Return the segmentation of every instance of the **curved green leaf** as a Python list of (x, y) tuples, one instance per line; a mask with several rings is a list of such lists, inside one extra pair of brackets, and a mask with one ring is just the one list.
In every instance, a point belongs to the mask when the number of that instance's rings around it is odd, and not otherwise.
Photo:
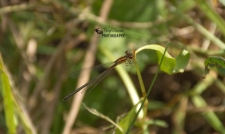
[[(173, 58), (167, 51), (166, 53), (161, 66), (160, 70), (161, 70), (169, 74), (179, 73), (183, 72), (189, 61), (190, 57), (190, 53), (188, 51), (184, 50), (179, 54), (180, 55), (176, 58)], [(141, 51), (145, 49), (148, 49), (155, 50), (158, 58), (158, 65), (160, 61), (165, 50), (165, 48), (161, 46), (156, 44), (151, 44), (153, 45), (147, 45), (142, 47), (135, 51), (136, 54)]]

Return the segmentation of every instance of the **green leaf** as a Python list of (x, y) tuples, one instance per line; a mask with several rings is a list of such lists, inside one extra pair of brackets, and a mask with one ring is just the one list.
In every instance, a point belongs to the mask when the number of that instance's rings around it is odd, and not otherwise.
[[(161, 66), (160, 70), (161, 70), (169, 74), (171, 74), (183, 72), (189, 61), (190, 57), (189, 51), (183, 50), (176, 59), (174, 58), (167, 52), (166, 53)], [(141, 51), (145, 49), (148, 49), (155, 50), (158, 58), (158, 63), (160, 62), (165, 49), (165, 48), (161, 46), (156, 44), (151, 44), (153, 45), (147, 45), (142, 47), (135, 51), (136, 53), (136, 54)]]
[[(137, 108), (141, 107), (140, 106), (139, 104), (144, 101), (143, 100), (142, 98), (137, 104), (132, 107), (132, 108), (125, 117), (120, 120), (118, 124), (123, 130), (125, 133), (128, 129), (130, 124), (130, 121), (131, 123), (137, 113), (136, 112)], [(115, 133), (118, 134), (124, 134), (122, 133), (117, 128)]]
[(7, 76), (5, 72), (4, 71), (3, 67), (3, 63), (1, 59), (1, 56), (0, 59), (0, 89), (3, 99), (5, 115), (6, 123), (8, 129), (8, 133), (11, 134), (15, 134), (16, 132), (16, 124), (14, 118), (15, 114), (14, 113), (14, 109), (13, 98), (11, 89), (9, 81)]
[(181, 51), (183, 52), (179, 52), (181, 53), (177, 56), (179, 57), (176, 57), (176, 69), (177, 71), (175, 72), (181, 72), (179, 73), (184, 72), (184, 70), (188, 64), (190, 57), (190, 53), (186, 50)]
[(214, 57), (208, 57), (210, 58), (206, 59), (204, 63), (205, 67), (205, 75), (207, 75), (209, 73), (210, 69), (215, 69), (221, 74), (225, 76), (225, 59), (221, 58), (223, 57), (218, 57), (212, 56)]

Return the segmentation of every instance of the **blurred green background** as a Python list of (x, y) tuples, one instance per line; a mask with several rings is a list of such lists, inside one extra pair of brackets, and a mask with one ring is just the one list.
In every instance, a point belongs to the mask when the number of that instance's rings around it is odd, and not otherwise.
[[(72, 105), (74, 97), (67, 101), (63, 101), (64, 97), (75, 90), (78, 79), (69, 78), (69, 73), (80, 70), (85, 62), (85, 57), (89, 51), (92, 55), (89, 64), (93, 62), (92, 66), (113, 61), (120, 57), (125, 55), (125, 51), (135, 49), (150, 44), (157, 44), (163, 46), (170, 42), (168, 52), (175, 58), (184, 48), (191, 53), (191, 59), (184, 73), (169, 75), (161, 71), (148, 98), (149, 102), (146, 119), (159, 120), (167, 124), (163, 127), (156, 124), (148, 125), (145, 133), (176, 134), (188, 133), (195, 134), (218, 133), (225, 133), (225, 104), (225, 94), (224, 77), (213, 71), (205, 77), (204, 70), (204, 60), (209, 56), (225, 56), (225, 50), (224, 40), (225, 34), (225, 8), (222, 1), (212, 0), (140, 0), (131, 0), (127, 1), (121, 0), (44, 0), (40, 1), (12, 0), (0, 0), (1, 27), (0, 32), (0, 50), (5, 70), (10, 82), (15, 107), (13, 121), (16, 127), (16, 133), (20, 134), (25, 133), (56, 134), (64, 133), (85, 134), (111, 133), (112, 129), (103, 129), (112, 126), (107, 121), (92, 114), (81, 105), (75, 120), (70, 127), (69, 132), (65, 132), (65, 128)], [(130, 110), (133, 104), (126, 87), (116, 71), (111, 71), (93, 90), (84, 96), (83, 102), (89, 107), (93, 108), (115, 121)], [(146, 89), (149, 87), (158, 67), (157, 58), (154, 51), (145, 50), (138, 54), (137, 59)], [(0, 133), (10, 133), (5, 111), (4, 96), (0, 95)], [(94, 31), (98, 26), (105, 34), (109, 34), (103, 29), (122, 29), (125, 36), (116, 38), (98, 37)], [(122, 67), (126, 70), (140, 97), (142, 97), (134, 65), (126, 66), (122, 63)], [(142, 128), (137, 125), (131, 133), (144, 133)], [(92, 76), (98, 75), (96, 71)], [(84, 75), (80, 78), (89, 77)]]

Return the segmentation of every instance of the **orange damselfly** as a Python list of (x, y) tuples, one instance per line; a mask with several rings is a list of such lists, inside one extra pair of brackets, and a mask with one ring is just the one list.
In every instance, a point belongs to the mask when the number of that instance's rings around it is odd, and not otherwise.
[[(119, 58), (113, 62), (112, 62), (110, 66), (108, 67), (101, 73), (97, 76), (92, 79), (91, 80), (80, 87), (78, 88), (74, 91), (68, 95), (63, 99), (64, 101), (68, 99), (72, 96), (86, 87), (96, 82), (98, 82), (94, 85), (97, 85), (110, 71), (118, 65), (124, 63), (125, 63), (126, 67), (127, 66), (132, 63), (133, 63), (133, 54), (131, 52), (127, 51), (125, 53), (126, 55)], [(105, 69), (105, 66), (103, 65), (98, 65), (97, 68), (102, 68), (104, 67)]]

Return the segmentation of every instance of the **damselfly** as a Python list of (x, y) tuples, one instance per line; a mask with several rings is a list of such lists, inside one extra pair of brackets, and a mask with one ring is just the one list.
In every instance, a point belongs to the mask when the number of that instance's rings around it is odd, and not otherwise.
[(98, 67), (103, 68), (104, 66), (105, 70), (97, 76), (95, 77), (91, 80), (80, 87), (78, 88), (73, 92), (68, 95), (63, 99), (64, 101), (68, 99), (75, 94), (84, 88), (96, 82), (98, 82), (95, 85), (99, 83), (110, 71), (118, 65), (122, 63), (125, 63), (126, 67), (127, 66), (132, 63), (133, 63), (133, 54), (131, 52), (127, 51), (125, 53), (126, 55), (119, 58), (113, 62), (112, 61), (112, 65), (108, 67), (107, 67), (103, 65), (99, 65)]

